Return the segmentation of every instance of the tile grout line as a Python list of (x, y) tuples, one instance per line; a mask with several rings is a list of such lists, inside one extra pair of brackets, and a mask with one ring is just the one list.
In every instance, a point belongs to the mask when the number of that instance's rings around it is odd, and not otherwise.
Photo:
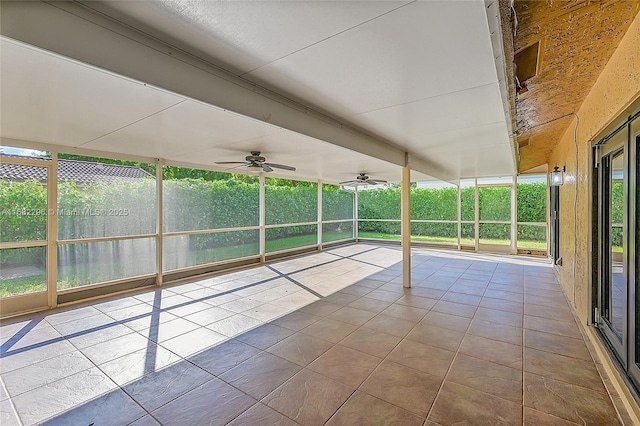
[[(406, 336), (401, 338), (400, 338), (399, 342), (382, 358), (380, 362), (362, 381), (354, 390), (349, 396), (334, 412), (326, 421), (325, 424), (331, 420), (337, 413), (351, 398), (370, 377), (378, 370), (380, 366), (399, 345), (405, 340)], [(369, 396), (377, 399), (394, 406), (398, 408), (414, 415), (418, 416), (417, 414), (397, 405), (393, 403), (370, 394), (364, 391), (360, 390), (360, 392), (364, 393)], [(338, 342), (334, 344), (334, 347), (351, 335), (362, 328), (367, 328), (363, 326), (367, 323), (361, 325)], [(421, 320), (417, 322), (407, 334), (407, 336), (431, 310), (431, 307), (421, 319)], [(384, 283), (380, 286), (373, 290), (376, 290), (385, 285), (390, 283), (393, 279)], [(405, 295), (403, 290), (403, 295), (390, 305), (390, 306), (397, 302), (401, 298)], [(344, 346), (347, 348), (366, 354), (367, 353), (348, 347)], [(383, 312), (379, 312), (373, 317), (369, 321), (382, 313)], [(359, 298), (366, 297), (366, 295), (364, 295)], [(374, 356), (370, 354), (366, 355)], [(323, 377), (328, 377), (326, 376), (323, 375)], [(411, 368), (410, 366), (406, 368)], [(323, 373), (317, 373), (322, 374)]]
[[(325, 424), (331, 420), (337, 413), (352, 397), (359, 389), (362, 384), (375, 372), (382, 363), (389, 355), (405, 338), (401, 338), (399, 342), (393, 347), (385, 357), (381, 359), (381, 361), (376, 368), (373, 369), (343, 402), (343, 403), (338, 406), (331, 416), (324, 422)], [(330, 350), (334, 348), (340, 344), (344, 340), (352, 334), (364, 327), (364, 324), (362, 324), (346, 336), (336, 343), (332, 343), (332, 347), (327, 350), (306, 365), (302, 367), (301, 372), (305, 369), (313, 362)], [(386, 401), (362, 391), (360, 391), (366, 394), (403, 410), (415, 415), (415, 413), (409, 411), (390, 402)], [(382, 282), (382, 284), (364, 295), (359, 296), (357, 300), (361, 299), (371, 292), (379, 289), (383, 286), (390, 283), (393, 279), (388, 281)], [(338, 381), (321, 373), (317, 372), (313, 370), (309, 370), (324, 377), (331, 380), (335, 381), (344, 385), (344, 383)], [(364, 354), (373, 356), (373, 355), (362, 352), (356, 349), (350, 348), (345, 346), (345, 348), (351, 349)], [(298, 331), (299, 332), (309, 327), (314, 324), (310, 324), (310, 325)], [(321, 319), (328, 318), (330, 314), (323, 316)], [(373, 318), (382, 312), (376, 312)], [(343, 321), (335, 320), (336, 321), (345, 323)], [(352, 325), (354, 324), (344, 323), (347, 324)], [(339, 290), (333, 293), (339, 292)], [(375, 313), (371, 311), (367, 312)], [(426, 316), (428, 312), (424, 314)], [(346, 307), (347, 305), (342, 306)]]
[[(307, 369), (308, 365), (333, 348), (340, 343), (338, 342), (335, 343), (327, 342), (332, 344), (332, 347), (315, 358), (305, 366), (299, 366), (302, 368), (275, 388), (274, 390), (281, 386), (289, 381), (303, 370)], [(256, 357), (262, 353), (266, 353), (284, 360), (290, 362), (290, 361), (277, 355), (265, 350), (276, 345), (287, 338), (284, 338), (265, 349), (258, 348), (254, 346), (249, 343), (244, 343), (261, 351), (246, 360)], [(297, 424), (297, 422), (293, 419), (292, 419), (286, 414), (274, 409), (274, 408), (270, 407), (266, 404), (262, 403), (262, 400), (257, 400), (256, 404), (252, 405), (252, 407), (258, 404), (262, 404), (269, 408), (270, 408), (280, 414)], [(345, 400), (327, 420), (325, 423), (329, 421), (330, 418), (334, 416), (337, 412), (351, 397), (356, 392), (358, 388), (356, 388)], [(295, 332), (291, 335), (301, 332), (305, 329), (310, 327), (319, 321), (323, 319), (328, 318), (328, 315), (324, 315), (323, 317), (319, 317), (320, 319), (314, 322), (299, 330), (293, 331)], [(247, 395), (251, 398), (255, 399), (255, 398), (247, 394), (243, 391), (237, 388), (223, 379), (215, 375), (213, 376), (219, 379), (243, 393)], [(243, 412), (239, 414), (228, 422), (231, 422), (241, 416), (244, 412), (248, 411), (248, 409)], [(319, 373), (312, 370), (309, 370), (326, 378), (332, 380), (336, 380)], [(352, 334), (352, 333), (356, 331), (361, 327), (357, 327), (353, 332), (349, 333), (345, 338)], [(313, 301), (303, 306), (307, 306), (318, 301)], [(289, 275), (276, 271), (281, 275), (286, 278), (285, 275)], [(291, 312), (288, 313), (281, 316), (284, 316), (293, 313)], [(342, 259), (336, 259), (335, 261), (344, 260)], [(295, 362), (292, 364), (300, 365)], [(292, 273), (296, 273), (300, 271), (295, 271)], [(333, 293), (336, 293), (340, 290), (338, 290)], [(381, 285), (387, 284), (386, 282)], [(363, 295), (358, 298), (364, 297)], [(334, 261), (328, 262), (333, 263)], [(292, 311), (297, 312), (298, 310)], [(366, 251), (371, 251), (370, 249)], [(306, 269), (311, 269), (311, 267)], [(317, 338), (323, 340), (325, 339)], [(345, 339), (343, 338), (341, 341)], [(361, 253), (356, 253), (359, 254)], [(269, 323), (264, 323), (267, 324)], [(349, 323), (344, 323), (347, 324)], [(285, 328), (287, 327), (282, 327)], [(337, 382), (340, 383), (342, 382)]]
[(521, 395), (522, 399), (522, 425), (525, 426), (525, 394), (526, 390), (525, 377), (525, 323), (525, 306), (527, 285), (526, 278), (523, 281), (523, 307), (522, 340), (522, 370), (521, 374), (522, 382), (522, 391)]
[[(280, 278), (280, 276), (275, 276), (229, 290), (223, 291), (216, 294), (195, 299), (165, 308), (157, 307), (160, 312), (167, 312), (171, 313), (170, 310), (187, 306), (200, 302), (205, 302), (210, 299), (234, 293), (245, 289), (254, 287)], [(71, 337), (75, 337), (104, 329), (105, 327), (121, 324), (143, 318), (153, 314), (146, 313), (124, 320), (117, 320), (107, 313), (95, 308), (98, 312), (113, 318), (114, 324), (107, 324), (78, 332), (72, 333)], [(0, 353), (0, 358), (11, 355), (15, 353), (20, 353), (33, 348), (30, 346), (40, 347), (47, 343), (54, 343), (64, 340), (68, 340), (68, 336), (62, 334), (60, 338), (51, 339), (47, 342), (43, 342), (23, 348), (18, 351), (12, 351), (8, 349), (20, 340), (13, 341), (9, 347), (5, 348), (8, 342), (5, 342)], [(343, 260), (348, 259), (353, 256), (379, 249), (379, 247), (375, 247), (347, 256), (335, 255), (341, 258), (291, 272), (296, 273)], [(133, 297), (140, 301), (140, 304), (145, 304), (156, 308), (155, 302), (152, 303), (136, 298), (134, 294)], [(56, 327), (47, 321), (45, 316), (41, 318), (54, 328)], [(155, 289), (155, 293), (166, 289)], [(201, 287), (212, 289), (212, 287), (206, 286)], [(73, 319), (59, 324), (74, 321)], [(166, 290), (171, 291), (168, 287)]]
[[(428, 309), (424, 316), (407, 332), (405, 336), (401, 338), (399, 342), (383, 357), (381, 361), (376, 368), (369, 373), (358, 387), (352, 394), (356, 392), (364, 382), (376, 372), (380, 366), (384, 361), (388, 360), (388, 358), (391, 354), (407, 337), (415, 327), (419, 326), (418, 325), (432, 310), (433, 306), (432, 307)], [(364, 391), (360, 391), (370, 396), (381, 400), (389, 404), (408, 412), (417, 416), (420, 416), (415, 413), (386, 400), (384, 400), (376, 396), (370, 394)], [(427, 414), (423, 423), (426, 423), (427, 420), (431, 409), (435, 403), (435, 399), (437, 398), (437, 392), (436, 394), (436, 398), (434, 398), (434, 401)], [(413, 368), (402, 364), (399, 364), (407, 368), (409, 368), (416, 371), (433, 376), (433, 374), (430, 374)], [(449, 290), (446, 290), (441, 297), (437, 299), (432, 299), (435, 300), (440, 301), (446, 294)], [(366, 323), (358, 327), (358, 329), (354, 330), (354, 332), (361, 328), (363, 328)], [(340, 408), (341, 407), (339, 407), (329, 419), (330, 419), (334, 416)], [(398, 300), (405, 295), (403, 291), (403, 296), (402, 296), (395, 301), (391, 303), (393, 304), (398, 302), (396, 301)], [(433, 272), (428, 275), (430, 276), (437, 272), (437, 270)], [(342, 407), (351, 396), (341, 405)], [(341, 341), (347, 338), (349, 336), (345, 336)], [(382, 313), (383, 312), (378, 312), (376, 316)], [(388, 284), (390, 281), (389, 282), (388, 282), (382, 285)], [(442, 267), (442, 266), (438, 268), (439, 269), (443, 268)], [(466, 271), (469, 267), (468, 267), (464, 270)], [(390, 360), (389, 360), (389, 362), (395, 362)], [(438, 313), (438, 311), (433, 311), (434, 312)], [(335, 344), (339, 344), (341, 342), (339, 342)], [(454, 285), (453, 284), (449, 287), (450, 289), (452, 285)], [(451, 364), (452, 365), (453, 363), (453, 359)], [(366, 295), (365, 296), (361, 296), (361, 297), (365, 297)], [(376, 317), (374, 315), (374, 317), (372, 319)], [(353, 349), (356, 350), (357, 352), (357, 349)], [(443, 381), (444, 383), (444, 378)]]
[(7, 396), (7, 400), (8, 400), (11, 407), (12, 412), (17, 420), (20, 426), (23, 426), (24, 424), (19, 413), (18, 412), (13, 400), (14, 397), (10, 395), (8, 391), (4, 382), (3, 378), (0, 375), (0, 385), (4, 391), (4, 392)]
[[(437, 392), (433, 402), (425, 419), (424, 423), (428, 422), (428, 418), (432, 411), (439, 397), (440, 397), (441, 391), (448, 376), (457, 357), (460, 352), (460, 348), (464, 339), (464, 336), (467, 336), (471, 327), (472, 323), (476, 320), (477, 310), (480, 305), (476, 305), (476, 309), (464, 334), (463, 338), (455, 352), (455, 354), (444, 377), (442, 382)], [(524, 377), (525, 373), (524, 358), (525, 347), (524, 343), (525, 339), (525, 331), (526, 333), (524, 322), (524, 310), (522, 314), (523, 315), (522, 336), (522, 356), (523, 358), (522, 375), (523, 384), (522, 389), (522, 417), (524, 423), (524, 412), (526, 407), (524, 405), (524, 396), (525, 390)], [(431, 306), (418, 322), (414, 325), (408, 333), (403, 337), (401, 339), (387, 354), (381, 361), (380, 364), (386, 360), (387, 360), (389, 356), (397, 347), (399, 345), (405, 340), (407, 335), (427, 316), (430, 312), (439, 312), (432, 310), (435, 305)], [(192, 362), (188, 359), (178, 355), (179, 359), (182, 361), (186, 361), (190, 363), (196, 367), (206, 372), (215, 378), (217, 378), (242, 393), (255, 400), (255, 398), (247, 394), (241, 390), (221, 379), (216, 375), (210, 373)], [(211, 381), (213, 379), (211, 378), (203, 383), (183, 393), (170, 401), (169, 401), (162, 405), (163, 406), (171, 402), (175, 401), (175, 399), (179, 398), (199, 387)], [(333, 418), (335, 415), (341, 408), (355, 393), (359, 389), (359, 385), (345, 400), (335, 411), (330, 418)], [(484, 290), (482, 294), (481, 299), (485, 297), (491, 283), (491, 280), (496, 273), (495, 268), (492, 274), (490, 279), (489, 277), (489, 282), (485, 286)], [(452, 291), (453, 283), (448, 288), (448, 289), (444, 291), (442, 296), (440, 298), (436, 299), (436, 303), (444, 298), (446, 294)], [(140, 331), (131, 329), (132, 331), (137, 333), (148, 339), (148, 340), (156, 345), (161, 346), (161, 344), (157, 342), (153, 342), (152, 340), (147, 337)], [(261, 324), (255, 326), (258, 327), (262, 325), (271, 323), (271, 322), (279, 317), (268, 320), (270, 321), (266, 321), (268, 322), (260, 321)], [(362, 381), (361, 385), (378, 369), (379, 365)], [(351, 333), (350, 333), (341, 340), (342, 341), (354, 332), (362, 328), (364, 324), (359, 326)], [(374, 291), (385, 285), (389, 284), (392, 280), (385, 282), (381, 285), (370, 291)], [(96, 365), (93, 361), (89, 360), (95, 367), (105, 374), (100, 367)], [(146, 413), (151, 417), (155, 419), (151, 413), (146, 410), (142, 407), (145, 413)], [(523, 307), (524, 305), (524, 297), (527, 293), (523, 287)], [(78, 349), (76, 345), (71, 342), (74, 348), (82, 353), (82, 350)], [(258, 401), (250, 407), (263, 403), (260, 400), (256, 400)], [(129, 396), (129, 394), (120, 386), (116, 384), (119, 388)], [(227, 338), (223, 343), (226, 341), (234, 339), (237, 336)], [(339, 342), (332, 344), (332, 348), (333, 348), (341, 343)], [(263, 353), (267, 351), (263, 349), (256, 348)], [(398, 406), (385, 400), (382, 400), (388, 403), (397, 407)], [(236, 416), (234, 419), (241, 415), (248, 410), (248, 409)], [(367, 296), (365, 295), (361, 295), (357, 298), (360, 299)], [(140, 302), (148, 305), (151, 303), (142, 301)], [(376, 312), (374, 317), (378, 315), (383, 312)], [(396, 304), (399, 298), (390, 304)], [(286, 314), (282, 314), (281, 317), (290, 314), (291, 312), (289, 312)], [(320, 318), (328, 318), (329, 315), (325, 315)], [(112, 381), (114, 380), (108, 375), (106, 376)], [(469, 265), (465, 270), (465, 271), (469, 271)], [(401, 407), (398, 407), (405, 411), (409, 411)], [(526, 285), (526, 278), (524, 285), (526, 289), (527, 283)], [(300, 308), (296, 308), (293, 312), (295, 312)], [(99, 311), (108, 316), (110, 316), (106, 313)], [(293, 332), (295, 333), (302, 330), (298, 330)], [(314, 302), (309, 302), (306, 306)], [(203, 328), (206, 328), (206, 326), (199, 326)], [(196, 354), (193, 354), (188, 356), (191, 357)], [(247, 343), (249, 346), (254, 346), (248, 343)], [(307, 366), (301, 368), (304, 370)], [(9, 398), (12, 404), (14, 402)], [(151, 304), (152, 308), (155, 304)], [(584, 335), (582, 340), (586, 340), (584, 337)], [(290, 379), (286, 379), (284, 383)], [(438, 269), (442, 269), (442, 266), (439, 268)], [(456, 280), (460, 279), (460, 276)], [(341, 290), (337, 290), (335, 293)], [(504, 312), (510, 312), (509, 310)], [(374, 398), (380, 398), (374, 396)], [(449, 314), (452, 315), (457, 315), (455, 314)], [(246, 330), (243, 332), (250, 331)], [(175, 363), (180, 362), (179, 360)], [(133, 400), (138, 404), (137, 401)], [(341, 306), (344, 307), (348, 305)], [(181, 316), (180, 318), (185, 318)], [(339, 319), (335, 321), (340, 321)], [(579, 338), (575, 340), (580, 340)], [(156, 410), (160, 408), (159, 406)], [(306, 328), (310, 326), (304, 327)], [(113, 391), (108, 392), (114, 392)], [(336, 259), (339, 260), (341, 259)], [(411, 305), (406, 305), (409, 306)], [(546, 305), (541, 305), (544, 306)], [(165, 308), (168, 309), (170, 308)], [(445, 313), (447, 312), (442, 312)], [(575, 322), (575, 317), (574, 320)], [(90, 345), (93, 346), (95, 345)], [(553, 353), (555, 352), (550, 352)], [(273, 355), (276, 356), (278, 355)], [(51, 358), (46, 358), (49, 359)], [(84, 371), (86, 370), (81, 370)], [(419, 371), (421, 370), (416, 370)], [(76, 374), (78, 373), (73, 373)], [(334, 380), (336, 379), (331, 379)], [(15, 406), (14, 409), (15, 411)], [(416, 413), (411, 413), (414, 414)]]
[[(446, 381), (455, 362), (465, 338), (474, 320), (477, 313), (478, 305), (475, 310), (473, 315), (455, 352), (452, 360), (442, 381), (431, 406), (427, 414), (424, 424), (425, 425), (431, 415), (440, 395)], [(481, 298), (483, 297), (489, 287), (491, 280), (495, 274), (496, 270), (494, 269), (482, 295)], [(466, 271), (470, 268), (468, 267), (464, 270)]]
[[(131, 329), (132, 333), (127, 333), (130, 334), (136, 333), (144, 337), (148, 339), (148, 340), (156, 345), (160, 345), (160, 343), (158, 342), (154, 342), (154, 341), (150, 339), (138, 330), (135, 330)], [(104, 374), (112, 381), (113, 381), (110, 376), (105, 373), (99, 366), (89, 359), (90, 362), (99, 370)], [(192, 362), (187, 359), (182, 357), (178, 355), (178, 357), (184, 361), (186, 361), (199, 368), (201, 368)], [(124, 392), (128, 395), (130, 396), (121, 386), (114, 382), (115, 385)], [(70, 342), (74, 348), (75, 348), (82, 353), (81, 349), (71, 342)], [(165, 405), (183, 395), (180, 395), (164, 404), (162, 405)], [(150, 413), (142, 407), (142, 409), (146, 412), (151, 415), (151, 413)], [(205, 370), (203, 370), (209, 374), (212, 374)], [(184, 393), (189, 393), (192, 389)], [(172, 364), (175, 364), (179, 362), (180, 361), (175, 361), (177, 362)], [(211, 376), (218, 377), (214, 375), (213, 375)], [(138, 403), (136, 402), (134, 398), (134, 402)], [(83, 370), (81, 371), (85, 371), (87, 370)], [(242, 391), (238, 389), (238, 390), (242, 392)], [(104, 314), (107, 315), (108, 317), (108, 314)], [(126, 353), (125, 355), (122, 356), (126, 356)], [(229, 338), (230, 339), (234, 337)], [(95, 345), (90, 345), (93, 346)], [(202, 385), (197, 385), (200, 386)]]
[[(114, 379), (97, 364), (84, 353), (81, 348), (65, 337), (65, 340), (69, 342), (78, 352), (92, 364), (92, 367), (88, 367), (88, 368), (81, 371), (87, 371), (93, 368), (97, 369), (99, 371), (107, 377), (109, 381), (113, 383), (116, 387), (109, 391), (97, 396), (92, 399), (114, 392), (115, 388), (121, 391), (128, 397), (137, 405), (142, 409), (145, 414), (129, 423), (132, 423), (148, 415), (152, 414), (146, 409), (131, 395), (120, 385), (116, 383)], [(137, 332), (137, 331), (130, 328), (133, 333), (128, 333), (123, 336), (135, 333), (142, 335), (142, 334)], [(95, 344), (88, 346), (83, 349), (86, 349), (99, 344), (103, 343), (103, 342), (99, 342)], [(122, 356), (114, 359), (119, 359), (130, 354), (126, 354)], [(148, 374), (143, 374), (145, 375), (135, 380), (139, 380)], [(65, 379), (66, 377), (57, 380), (51, 383), (61, 380)], [(150, 344), (154, 342), (147, 338)], [(106, 342), (114, 339), (109, 339), (105, 341)], [(110, 317), (107, 313), (102, 313), (106, 315)], [(78, 374), (79, 372), (73, 373)], [(117, 337), (122, 337), (121, 335)], [(149, 344), (147, 344), (148, 349)], [(141, 350), (146, 348), (142, 348)], [(45, 320), (46, 322), (46, 317)], [(83, 335), (85, 334), (80, 334)], [(141, 336), (144, 337), (146, 336)], [(138, 351), (133, 351), (136, 352)], [(71, 376), (66, 376), (69, 377)]]
[[(600, 359), (597, 355), (594, 344), (587, 334), (585, 327), (579, 319), (577, 312), (573, 306), (569, 301), (567, 294), (562, 290), (563, 295), (572, 315), (574, 322), (578, 328), (580, 334), (589, 354), (591, 361), (594, 365), (599, 378), (605, 388), (605, 392), (612, 404), (615, 411), (618, 416), (618, 420), (621, 425), (625, 425), (618, 405), (615, 402), (609, 387), (604, 379), (608, 375)], [(561, 287), (560, 283), (556, 279), (557, 284)], [(623, 403), (623, 408), (626, 408)]]
[(269, 265), (266, 267), (279, 275), (279, 277), (286, 279), (292, 283), (312, 294), (317, 297), (321, 300), (325, 297), (321, 294), (308, 287), (303, 284), (292, 278), (288, 274), (282, 273)]
[[(229, 423), (233, 421), (239, 417), (247, 411), (252, 407), (256, 405), (261, 404), (273, 410), (287, 418), (296, 423), (295, 421), (285, 414), (270, 407), (266, 404), (262, 403), (261, 399), (257, 399), (238, 388), (232, 384), (226, 381), (218, 375), (214, 375), (214, 374), (208, 372), (208, 371), (187, 359), (181, 357), (184, 361), (188, 362), (206, 372), (226, 384), (232, 387), (250, 398), (256, 400), (256, 403), (254, 404), (246, 410), (240, 413), (228, 422)], [(252, 356), (248, 358), (244, 362), (255, 357), (264, 353), (271, 355), (284, 360), (285, 361), (290, 362), (292, 362), (288, 360), (277, 355), (267, 351), (266, 349), (275, 345), (286, 339), (286, 338), (277, 342), (265, 349), (262, 349), (254, 346), (249, 343), (247, 343), (240, 341), (240, 342), (248, 345), (255, 348), (260, 351)], [(308, 365), (306, 366), (301, 366), (302, 368), (297, 372), (287, 379), (282, 383), (277, 386), (274, 390), (286, 383), (293, 377), (297, 375), (299, 372), (304, 370)], [(299, 308), (295, 310), (286, 314), (284, 314), (279, 317), (273, 319), (268, 322), (264, 322), (258, 326), (255, 327), (251, 329), (251, 330), (265, 324), (269, 324), (274, 320), (292, 313), (297, 312)], [(316, 320), (315, 322), (299, 330), (295, 331), (292, 335), (302, 331), (303, 330), (311, 326), (317, 322)], [(312, 301), (303, 306), (307, 306), (313, 303), (318, 302), (316, 301)], [(287, 275), (289, 274), (285, 274), (278, 271), (278, 273), (282, 276)], [(233, 337), (229, 337), (228, 340), (236, 339), (234, 335)], [(170, 401), (165, 404), (163, 404), (163, 406), (175, 400), (175, 399), (171, 401)], [(321, 319), (327, 317), (327, 315), (323, 316), (325, 317), (321, 317)], [(193, 389), (190, 390), (186, 392), (185, 393), (185, 394), (189, 392), (193, 390)], [(345, 400), (345, 402), (349, 399), (351, 395)], [(343, 260), (341, 259), (336, 259), (336, 261)], [(336, 342), (333, 346), (333, 347), (338, 344)], [(232, 367), (231, 369), (227, 370), (228, 371), (236, 367)], [(327, 376), (321, 375), (325, 378)], [(294, 363), (292, 363), (298, 365), (300, 364)], [(298, 272), (297, 270), (293, 273)], [(244, 332), (251, 331), (249, 330), (248, 330)], [(160, 408), (159, 406), (156, 410)], [(355, 391), (351, 394), (355, 393)], [(180, 395), (180, 396), (184, 395), (184, 394)], [(198, 387), (202, 385), (197, 386)]]

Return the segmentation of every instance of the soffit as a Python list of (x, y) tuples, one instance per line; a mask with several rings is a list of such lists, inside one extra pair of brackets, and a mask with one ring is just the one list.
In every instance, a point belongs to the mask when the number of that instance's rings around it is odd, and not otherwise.
[(568, 129), (575, 124), (575, 118), (569, 114), (577, 112), (640, 8), (640, 2), (615, 0), (556, 2), (528, 1), (516, 0), (515, 5), (518, 24), (514, 45), (516, 52), (539, 41), (540, 47), (537, 75), (526, 81), (527, 91), (519, 94), (516, 100), (518, 143), (520, 147), (520, 169), (525, 170), (547, 163), (550, 154)]

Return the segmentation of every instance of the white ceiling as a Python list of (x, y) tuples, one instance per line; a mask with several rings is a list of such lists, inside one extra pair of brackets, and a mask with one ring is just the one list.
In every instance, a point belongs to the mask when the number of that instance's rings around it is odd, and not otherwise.
[[(323, 181), (334, 183), (353, 179), (360, 172), (366, 172), (373, 178), (397, 182), (400, 178), (400, 169), (395, 165), (356, 153), (310, 137), (192, 100), (26, 45), (2, 38), (0, 42), (0, 90), (1, 132), (6, 144), (12, 145), (11, 141), (28, 141), (36, 144), (17, 143), (23, 147), (55, 146), (62, 152), (90, 151), (122, 154), (152, 159), (161, 158), (179, 164), (192, 164), (220, 170), (243, 172), (243, 168), (231, 169), (227, 166), (216, 166), (215, 161), (241, 161), (253, 150), (259, 150), (272, 162), (298, 167), (296, 173), (275, 171), (269, 176)], [(414, 179), (428, 180), (433, 178), (414, 172)]]
[[(171, 1), (87, 2), (88, 6), (233, 73), (439, 165), (456, 177), (504, 175), (516, 173), (484, 2), (480, 0), (467, 1), (367, 2), (332, 1), (264, 2)], [(269, 161), (297, 166), (299, 171), (285, 176), (334, 182), (349, 179), (358, 172), (369, 172), (372, 177), (398, 182), (400, 175), (399, 167), (319, 140), (212, 106), (3, 38), (2, 45), (2, 137), (86, 149), (157, 158), (211, 167), (215, 161), (237, 161), (254, 149), (262, 150)], [(426, 175), (416, 174), (413, 179), (428, 179)]]

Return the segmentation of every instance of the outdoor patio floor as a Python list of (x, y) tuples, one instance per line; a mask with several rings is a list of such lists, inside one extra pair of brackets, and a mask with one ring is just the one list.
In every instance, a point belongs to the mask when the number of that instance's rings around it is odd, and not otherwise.
[(357, 244), (182, 284), (1, 322), (1, 355), (0, 425), (20, 424), (103, 425), (322, 425), (494, 425), (525, 425), (623, 424), (611, 398), (548, 262), (527, 257), (487, 255), (415, 248), (412, 256), (413, 288), (402, 288), (401, 253), (398, 247)]

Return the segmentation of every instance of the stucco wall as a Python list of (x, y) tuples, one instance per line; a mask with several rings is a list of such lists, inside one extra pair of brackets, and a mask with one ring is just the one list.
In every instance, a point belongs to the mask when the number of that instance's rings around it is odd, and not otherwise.
[[(619, 116), (621, 112), (640, 96), (640, 15), (637, 15), (577, 113), (580, 119), (578, 130), (578, 153), (576, 161), (576, 149), (574, 142), (575, 119), (551, 154), (549, 161), (550, 169), (555, 163), (561, 167), (566, 164), (565, 184), (560, 188), (560, 254), (563, 259), (563, 265), (560, 269), (560, 278), (562, 286), (569, 300), (574, 306), (581, 320), (586, 324), (590, 304), (589, 297), (590, 274), (589, 265), (589, 238), (591, 230), (589, 219), (590, 170), (589, 155), (591, 140), (609, 124)], [(578, 188), (577, 209), (573, 206)], [(574, 279), (574, 259), (577, 260), (575, 267), (575, 282)], [(577, 224), (575, 233), (573, 224)], [(574, 256), (574, 246), (577, 252)]]

